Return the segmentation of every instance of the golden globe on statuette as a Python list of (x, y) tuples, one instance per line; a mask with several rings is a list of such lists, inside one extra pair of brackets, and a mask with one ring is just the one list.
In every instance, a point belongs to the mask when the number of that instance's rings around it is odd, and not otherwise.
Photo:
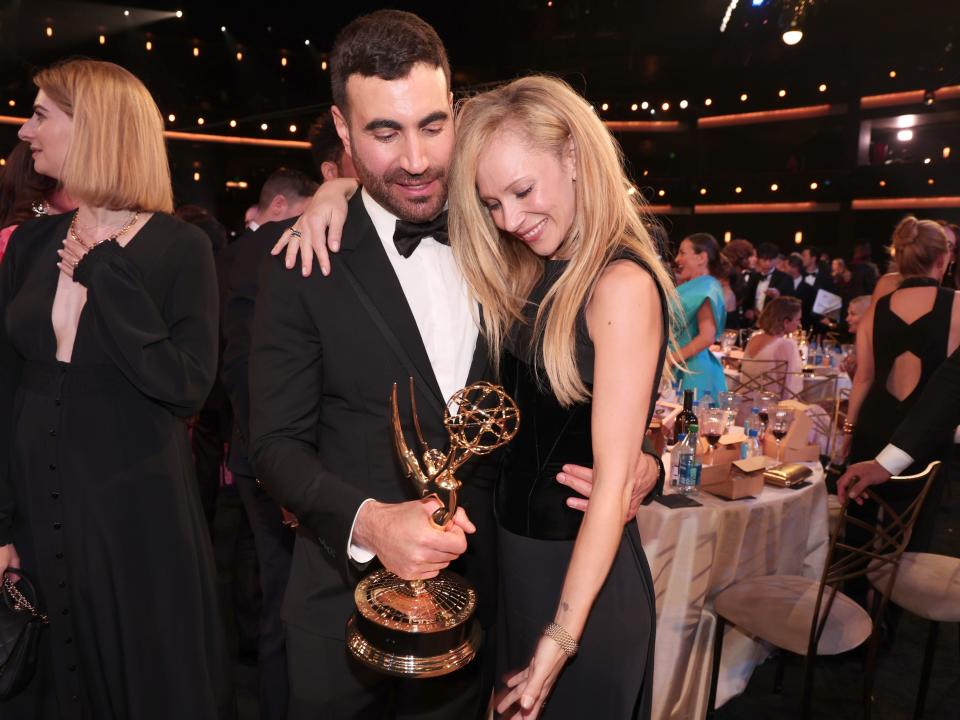
[[(360, 662), (381, 673), (414, 678), (425, 678), (447, 674), (465, 666), (474, 658), (480, 641), (480, 625), (473, 616), (477, 601), (476, 592), (467, 580), (452, 572), (442, 570), (437, 577), (427, 580), (405, 581), (383, 568), (362, 579), (355, 590), (356, 612), (347, 623), (347, 646)], [(422, 452), (422, 462), (407, 444), (400, 421), (395, 383), (391, 397), (393, 434), (396, 448), (406, 475), (415, 483), (421, 498), (435, 497), (441, 504), (430, 520), (442, 529), (451, 523), (457, 507), (457, 492), (461, 485), (454, 472), (474, 455), (486, 455), (510, 441), (517, 433), (520, 418), (517, 406), (501, 387), (485, 382), (476, 383), (460, 390), (451, 397), (444, 412), (444, 424), (450, 440), (448, 453), (429, 447), (421, 433), (411, 378), (410, 393), (414, 429)]]

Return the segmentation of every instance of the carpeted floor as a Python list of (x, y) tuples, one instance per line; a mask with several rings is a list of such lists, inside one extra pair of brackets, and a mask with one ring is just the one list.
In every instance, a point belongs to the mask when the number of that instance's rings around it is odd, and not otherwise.
[[(925, 622), (906, 614), (902, 618), (893, 646), (880, 658), (875, 685), (874, 720), (906, 720), (912, 717), (928, 626)], [(220, 493), (214, 539), (220, 586), (232, 648), (240, 655), (241, 635), (250, 633), (250, 621), (238, 622), (235, 609), (249, 593), (245, 590), (255, 578), (243, 567), (247, 566), (252, 549), (251, 539), (241, 533), (241, 508), (239, 498), (230, 487)], [(745, 692), (717, 711), (717, 720), (782, 720), (798, 716), (803, 667), (797, 658), (788, 663), (782, 695), (773, 694), (775, 663), (770, 661), (757, 668)], [(862, 663), (856, 658), (825, 658), (818, 665), (814, 694), (814, 717), (826, 720), (860, 720), (861, 712)], [(942, 626), (924, 716), (925, 720), (958, 720), (960, 712), (960, 626)], [(955, 472), (951, 484), (952, 492), (946, 499), (939, 518), (933, 552), (960, 557), (960, 473)], [(257, 697), (257, 675), (255, 661), (247, 652), (244, 662), (236, 662), (236, 678), (239, 720), (259, 720)]]

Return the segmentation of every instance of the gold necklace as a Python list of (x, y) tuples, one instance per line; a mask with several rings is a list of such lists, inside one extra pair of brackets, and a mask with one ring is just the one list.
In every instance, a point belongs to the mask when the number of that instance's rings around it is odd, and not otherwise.
[(137, 221), (139, 217), (140, 211), (136, 210), (128, 221), (115, 233), (99, 241), (89, 244), (85, 243), (80, 237), (78, 233), (78, 225), (79, 211), (75, 214), (70, 226), (70, 232), (71, 238), (89, 250), (102, 243), (108, 241), (115, 241), (120, 237), (127, 233)]

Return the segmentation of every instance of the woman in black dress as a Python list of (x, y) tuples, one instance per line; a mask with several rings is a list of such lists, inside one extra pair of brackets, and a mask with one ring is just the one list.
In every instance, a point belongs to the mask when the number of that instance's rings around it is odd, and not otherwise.
[[(857, 333), (857, 369), (849, 402), (847, 431), (852, 433), (848, 463), (872, 460), (887, 444), (896, 427), (920, 396), (928, 380), (941, 364), (960, 344), (960, 293), (940, 287), (951, 258), (944, 229), (936, 222), (907, 217), (898, 224), (893, 234), (893, 253), (899, 269), (900, 283), (894, 291), (879, 298), (860, 321)], [(929, 548), (944, 486), (950, 473), (941, 469), (925, 501), (909, 543), (910, 551), (921, 552)], [(896, 509), (904, 510), (920, 490), (916, 483), (887, 483), (874, 489)], [(904, 474), (920, 473), (932, 460), (948, 461), (953, 437), (946, 435), (939, 439), (939, 451), (929, 457), (917, 458)], [(872, 522), (877, 518), (877, 506), (870, 501), (862, 505), (850, 505), (850, 513)], [(854, 540), (860, 538), (855, 528), (849, 528)]]
[[(530, 76), (464, 102), (457, 116), (457, 142), (450, 177), (450, 238), (458, 263), (483, 310), (484, 332), (494, 358), (500, 360), (504, 387), (518, 402), (522, 418), (519, 434), (508, 448), (505, 469), (497, 490), (501, 585), (498, 621), (498, 675), (510, 674), (496, 709), (515, 718), (645, 718), (650, 712), (655, 611), (652, 581), (635, 522), (623, 523), (644, 434), (653, 409), (668, 344), (672, 287), (643, 223), (648, 215), (624, 173), (617, 144), (587, 102), (560, 80)], [(594, 489), (585, 515), (566, 506), (571, 491), (553, 481), (563, 461), (594, 467)]]
[(37, 171), (55, 178), (80, 205), (77, 212), (25, 222), (13, 235), (0, 270), (0, 570), (21, 566), (37, 582), (51, 621), (41, 640), (41, 662), (33, 681), (20, 695), (0, 705), (0, 716), (14, 718), (208, 720), (229, 712), (231, 700), (211, 552), (195, 484), (185, 419), (197, 411), (212, 385), (217, 361), (217, 288), (210, 244), (200, 231), (171, 217), (172, 192), (159, 111), (143, 84), (123, 68), (107, 63), (76, 59), (40, 72), (34, 79), (39, 89), (32, 116), (19, 133), (31, 146)]

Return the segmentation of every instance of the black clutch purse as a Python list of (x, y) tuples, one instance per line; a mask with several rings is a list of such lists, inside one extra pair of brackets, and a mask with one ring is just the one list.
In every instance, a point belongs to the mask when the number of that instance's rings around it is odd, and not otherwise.
[(47, 616), (39, 612), (37, 592), (24, 571), (9, 567), (6, 572), (18, 575), (21, 580), (15, 584), (6, 573), (0, 585), (0, 701), (13, 697), (29, 683), (36, 669), (39, 637), (43, 627), (48, 624)]

